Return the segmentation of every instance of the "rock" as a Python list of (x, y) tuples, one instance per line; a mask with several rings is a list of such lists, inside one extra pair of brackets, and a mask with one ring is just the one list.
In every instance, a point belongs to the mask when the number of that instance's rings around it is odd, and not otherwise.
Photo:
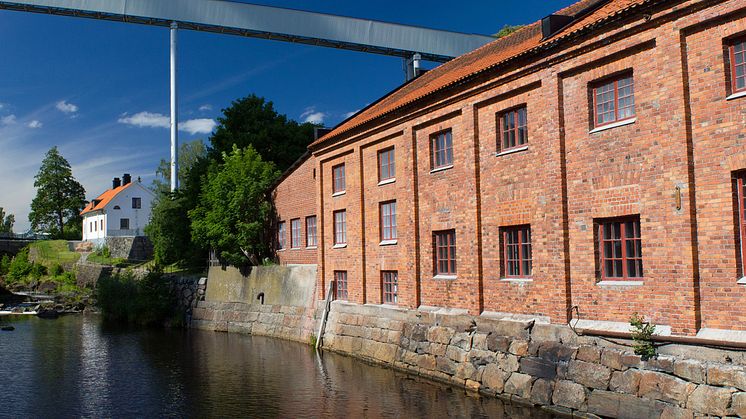
[(528, 353), (528, 342), (523, 340), (514, 340), (510, 345), (508, 352), (514, 355), (519, 356), (526, 356)]
[(423, 369), (432, 371), (436, 369), (436, 360), (435, 356), (431, 355), (421, 355), (416, 357), (416, 365)]
[(511, 344), (509, 338), (504, 336), (500, 336), (493, 334), (489, 334), (486, 339), (487, 349), (493, 352), (507, 352), (509, 347)]
[(693, 419), (694, 415), (693, 411), (676, 406), (672, 405), (666, 405), (659, 419)]
[(495, 362), (496, 358), (494, 352), (472, 349), (468, 354), (468, 359), (470, 363), (476, 367), (491, 364)]
[(598, 390), (594, 390), (588, 398), (588, 411), (606, 417), (610, 417), (630, 419), (655, 418), (660, 417), (665, 407), (665, 403), (639, 398), (633, 395), (616, 393), (608, 391)]
[(637, 394), (641, 377), (641, 371), (634, 369), (630, 369), (623, 372), (616, 371), (612, 373), (612, 376), (610, 382), (610, 389), (616, 392), (630, 394)]
[(746, 393), (740, 392), (742, 393), (734, 393), (732, 397), (731, 407), (731, 411), (730, 413), (739, 417), (746, 417)]
[(468, 359), (468, 352), (464, 350), (454, 346), (448, 345), (446, 352), (446, 356), (452, 360), (461, 363), (466, 363)]
[(482, 385), (498, 393), (502, 393), (504, 388), (505, 381), (509, 377), (510, 373), (504, 371), (499, 368), (494, 364), (490, 364), (485, 367), (482, 376)]
[(696, 388), (696, 384), (690, 383), (679, 378), (657, 372), (647, 371), (643, 371), (639, 384), (638, 395), (642, 397), (670, 402), (680, 406), (684, 406), (689, 396)]
[(726, 415), (728, 406), (731, 401), (731, 395), (735, 391), (732, 389), (714, 387), (702, 384), (697, 387), (690, 395), (687, 402), (687, 408), (691, 409), (697, 413), (701, 413), (722, 416)]
[(702, 362), (694, 360), (677, 360), (674, 364), (674, 374), (691, 382), (699, 384), (704, 383), (706, 378), (705, 371), (705, 367)]
[(40, 318), (45, 319), (57, 319), (59, 316), (58, 310), (46, 308), (42, 308), (40, 309), (39, 309), (36, 315)]
[(532, 387), (531, 392), (530, 401), (538, 405), (547, 405), (551, 404), (551, 401), (553, 389), (553, 385), (552, 381), (547, 380), (539, 378), (535, 381)]
[(613, 392), (600, 390), (596, 390), (591, 392), (588, 398), (588, 411), (598, 415), (610, 417), (619, 417), (621, 394)]
[(536, 357), (524, 357), (520, 359), (519, 370), (521, 373), (528, 374), (534, 377), (549, 379), (554, 379), (556, 376), (556, 364), (542, 358)]
[(656, 371), (660, 371), (669, 373), (673, 373), (674, 369), (674, 358), (669, 356), (658, 356), (655, 358), (651, 359), (644, 362), (643, 368), (649, 370)]
[(13, 331), (16, 329), (12, 326), (2, 326), (1, 328), (0, 326), (0, 330), (5, 331)]
[(519, 367), (519, 363), (518, 358), (514, 355), (509, 354), (507, 355), (503, 355), (498, 357), (497, 363), (500, 368), (505, 371), (509, 372), (513, 372), (518, 371)]
[(456, 347), (464, 351), (467, 351), (471, 349), (472, 336), (467, 333), (457, 333), (452, 336), (449, 345)]
[(594, 345), (580, 346), (576, 355), (576, 359), (587, 362), (596, 363), (600, 361), (601, 352), (600, 348)]
[[(417, 339), (418, 340), (424, 340), (426, 339), (431, 342), (445, 344), (449, 344), (450, 341), (455, 332), (455, 330), (451, 328), (439, 326), (434, 326), (426, 331), (426, 337), (423, 337), (423, 339)], [(412, 339), (416, 339), (414, 335)]]
[(534, 378), (529, 375), (525, 374), (517, 373), (513, 373), (509, 378), (505, 384), (503, 392), (516, 395), (525, 399), (529, 399), (531, 395), (531, 388)]
[(567, 374), (567, 378), (571, 380), (589, 387), (602, 390), (606, 390), (608, 388), (611, 372), (608, 367), (582, 361), (572, 360), (574, 361), (570, 361)]
[(626, 352), (622, 354), (621, 359), (623, 366), (630, 368), (642, 368), (642, 363), (641, 356)]
[(735, 387), (742, 391), (746, 391), (746, 372), (743, 367), (718, 364), (709, 365), (707, 372), (707, 383), (713, 385)]
[(622, 370), (626, 369), (622, 361), (622, 353), (619, 351), (613, 349), (605, 348), (601, 355), (601, 364), (615, 370)]
[(567, 380), (561, 380), (556, 382), (552, 397), (553, 404), (574, 409), (581, 409), (585, 403), (586, 399), (586, 391), (584, 386)]
[(474, 380), (477, 375), (477, 370), (471, 363), (465, 362), (459, 364), (456, 369), (455, 377), (461, 379), (465, 379)]
[(453, 361), (447, 357), (439, 356), (436, 360), (436, 366), (437, 370), (447, 374), (451, 375), (455, 374), (457, 368), (457, 364)]
[(571, 347), (557, 342), (545, 342), (540, 345), (538, 352), (539, 357), (552, 362), (567, 361), (571, 360), (574, 356), (578, 348)]

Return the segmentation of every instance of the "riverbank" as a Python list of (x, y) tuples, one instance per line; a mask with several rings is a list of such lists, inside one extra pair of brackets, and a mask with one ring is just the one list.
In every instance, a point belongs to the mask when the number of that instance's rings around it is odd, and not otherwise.
[[(541, 320), (497, 315), (472, 316), (452, 311), (427, 308), (409, 310), (393, 306), (363, 305), (334, 301), (322, 337), (322, 348), (470, 390), (479, 393), (545, 409), (563, 416), (640, 418), (645, 417), (746, 416), (746, 357), (742, 351), (714, 349), (700, 346), (668, 345), (658, 348), (658, 357), (646, 361), (632, 352), (629, 341), (577, 335), (569, 326), (548, 324)], [(322, 302), (301, 306), (283, 304), (279, 301), (263, 305), (255, 302), (251, 294), (242, 302), (237, 294), (227, 295), (229, 302), (213, 299), (212, 289), (250, 289), (251, 277), (244, 279), (231, 278), (223, 272), (215, 276), (211, 270), (205, 301), (198, 301), (191, 324), (195, 328), (269, 336), (304, 342), (314, 342), (322, 313)]]

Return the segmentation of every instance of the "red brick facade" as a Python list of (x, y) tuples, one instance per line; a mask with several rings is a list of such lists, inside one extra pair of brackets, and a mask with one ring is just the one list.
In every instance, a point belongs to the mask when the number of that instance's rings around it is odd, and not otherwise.
[[(277, 220), (285, 224), (284, 239), (285, 247), (276, 251), (278, 261), (282, 264), (317, 264), (317, 250), (318, 246), (313, 244), (313, 239), (309, 240), (307, 233), (310, 217), (316, 217), (317, 242), (321, 230), (316, 209), (315, 174), (315, 158), (310, 155), (306, 155), (289, 170), (273, 191), (273, 195)], [(300, 225), (300, 231), (297, 246), (293, 246), (292, 223), (295, 219)]]
[[(598, 24), (569, 33), (554, 44), (541, 40), (543, 48), (530, 49), (506, 64), (491, 66), (462, 81), (431, 92), (407, 104), (390, 105), (398, 95), (426, 87), (428, 73), (361, 113), (369, 120), (349, 121), (310, 147), (314, 155), (277, 187), (281, 219), (290, 221), (292, 205), (315, 205), (299, 212), (318, 215), (320, 285), (325, 288), (337, 270), (347, 271), (350, 302), (381, 304), (381, 271), (398, 271), (398, 305), (410, 308), (429, 306), (463, 309), (473, 314), (500, 312), (544, 316), (556, 323), (567, 323), (570, 309), (576, 306), (582, 319), (624, 322), (636, 311), (679, 334), (692, 335), (703, 328), (746, 330), (746, 290), (742, 263), (735, 174), (746, 169), (746, 95), (732, 92), (728, 46), (746, 36), (746, 4), (742, 1), (610, 1), (604, 8), (620, 10), (596, 16)], [(643, 273), (640, 278), (603, 278), (598, 224), (625, 215), (639, 219)], [(634, 80), (634, 118), (595, 129), (593, 87), (621, 74)], [(530, 226), (532, 273), (519, 278), (507, 278), (503, 230), (517, 226)], [(500, 154), (499, 117), (504, 111), (526, 106), (528, 144)], [(453, 229), (456, 237), (456, 275), (435, 275), (433, 233)], [(452, 132), (452, 166), (433, 171), (432, 137), (446, 129)], [(381, 243), (379, 203), (397, 200), (397, 243)], [(395, 181), (378, 183), (378, 151), (395, 147)], [(347, 246), (334, 246), (333, 211), (346, 210)], [(343, 194), (332, 192), (332, 167), (345, 163), (346, 188)], [(447, 64), (450, 72), (464, 72), (458, 65), (476, 61), (467, 55)], [(315, 203), (304, 192), (313, 186), (304, 174), (315, 167)], [(513, 35), (523, 38), (535, 25)], [(289, 263), (291, 251), (279, 258)]]

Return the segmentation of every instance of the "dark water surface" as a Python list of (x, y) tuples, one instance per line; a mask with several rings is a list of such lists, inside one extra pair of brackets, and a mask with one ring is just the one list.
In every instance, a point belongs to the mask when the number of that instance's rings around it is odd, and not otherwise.
[(96, 316), (67, 316), (54, 321), (34, 318), (0, 318), (0, 324), (11, 324), (17, 328), (12, 332), (0, 332), (0, 418), (130, 417), (147, 418), (174, 417), (261, 417), (420, 418), (458, 417), (523, 418), (550, 418), (545, 412), (506, 404), (496, 399), (477, 397), (447, 386), (436, 384), (328, 352), (318, 355), (307, 345), (268, 338), (200, 331), (124, 330), (104, 328)]

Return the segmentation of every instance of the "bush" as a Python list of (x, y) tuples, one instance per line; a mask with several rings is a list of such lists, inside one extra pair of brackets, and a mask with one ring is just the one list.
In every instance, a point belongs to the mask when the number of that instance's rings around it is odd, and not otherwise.
[(105, 258), (110, 258), (111, 254), (109, 247), (105, 245), (101, 245), (103, 246), (98, 247), (94, 253), (94, 255)]
[(630, 319), (630, 323), (633, 328), (631, 331), (634, 342), (634, 353), (641, 356), (644, 361), (656, 356), (656, 347), (651, 339), (655, 331), (656, 325), (652, 323), (644, 321), (644, 318), (637, 313), (634, 313)]
[(130, 273), (110, 276), (100, 279), (97, 285), (97, 298), (99, 307), (105, 320), (112, 322), (144, 326), (150, 326), (162, 324), (173, 317), (176, 304), (170, 290), (168, 280), (159, 272), (152, 272), (141, 279), (137, 279)]
[(32, 272), (34, 264), (28, 261), (28, 249), (23, 249), (14, 257), (10, 263), (7, 275), (7, 282), (11, 284), (22, 282), (26, 280)]
[(11, 261), (10, 257), (7, 255), (3, 255), (2, 259), (0, 259), (0, 276), (4, 276), (5, 275), (9, 272)]
[(56, 263), (49, 269), (49, 271), (50, 275), (54, 277), (60, 276), (64, 273), (64, 269), (63, 268), (60, 264)]

